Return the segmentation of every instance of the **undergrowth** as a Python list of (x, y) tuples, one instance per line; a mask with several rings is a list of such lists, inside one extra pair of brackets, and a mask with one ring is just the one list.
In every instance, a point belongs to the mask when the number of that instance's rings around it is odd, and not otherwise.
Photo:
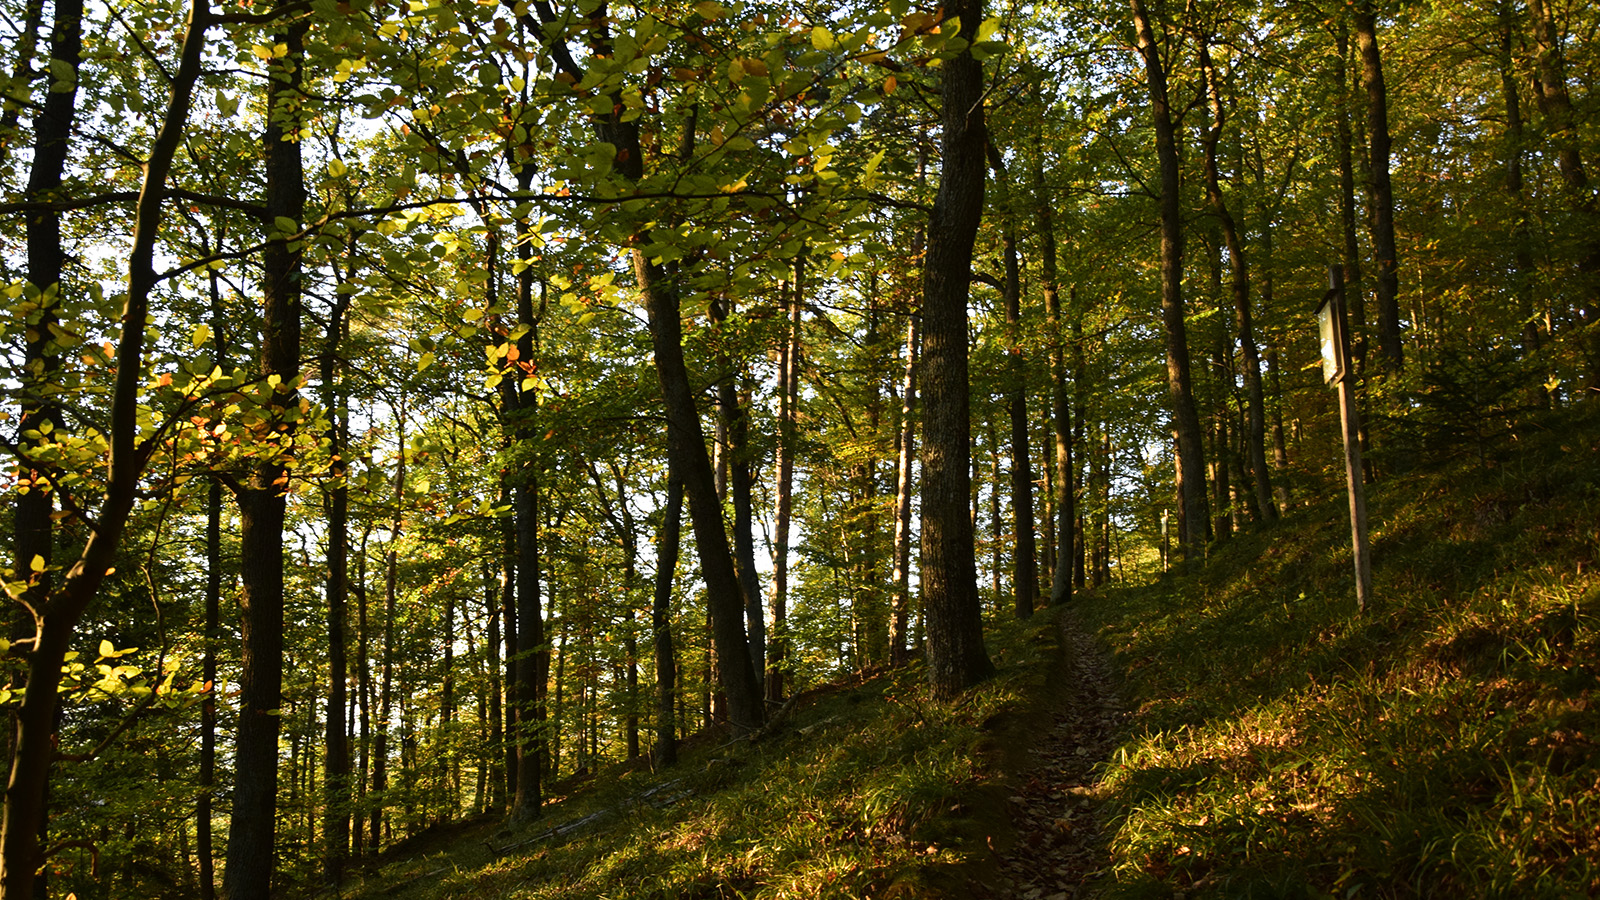
[(1591, 417), (1523, 437), (1496, 458), (1473, 458), (1444, 469), (1385, 478), (1368, 488), (1377, 603), (1364, 617), (1356, 614), (1344, 498), (1292, 511), (1279, 526), (1214, 544), (1204, 571), (1147, 586), (1104, 591), (1086, 600), (1085, 615), (1127, 676), (1125, 691), (1137, 710), (1133, 732), (1103, 772), (1113, 858), (1105, 892), (1116, 897), (1564, 897), (1600, 895), (1600, 577), (1600, 429)]
[[(678, 767), (658, 772), (618, 767), (548, 807), (542, 819), (514, 832), (492, 822), (440, 843), (433, 853), (407, 855), (367, 874), (365, 883), (345, 896), (413, 898), (629, 898), (828, 898), (948, 896), (948, 885), (962, 881), (1005, 822), (993, 812), (1003, 807), (999, 724), (1038, 699), (1054, 647), (1042, 617), (1033, 625), (1006, 623), (986, 636), (1000, 673), (952, 704), (929, 699), (921, 666), (872, 674), (846, 684), (823, 687), (802, 698), (787, 719), (762, 739), (687, 750)], [(605, 818), (561, 838), (524, 843), (553, 827), (604, 811)], [(657, 795), (685, 794), (661, 809), (636, 799), (650, 787), (678, 782)]]

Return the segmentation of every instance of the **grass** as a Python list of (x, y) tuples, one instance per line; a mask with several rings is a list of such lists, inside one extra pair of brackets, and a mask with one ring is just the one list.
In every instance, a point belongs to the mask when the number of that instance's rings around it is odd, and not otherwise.
[(1280, 526), (1217, 544), (1203, 572), (1140, 587), (1105, 590), (1086, 601), (1085, 615), (1127, 676), (1125, 690), (1137, 709), (1133, 732), (1104, 773), (1114, 859), (1105, 892), (1113, 897), (1568, 897), (1600, 894), (1600, 624), (1600, 428), (1588, 417), (1527, 436), (1497, 459), (1473, 460), (1379, 482), (1369, 488), (1378, 603), (1366, 616), (1356, 616), (1343, 500), (1294, 511)]
[[(1111, 653), (1134, 719), (1096, 789), (1111, 856), (1100, 890), (1112, 898), (1264, 898), (1561, 897), (1600, 895), (1600, 470), (1600, 415), (1583, 416), (1529, 432), (1498, 453), (1388, 477), (1369, 489), (1378, 602), (1362, 617), (1355, 610), (1343, 498), (1298, 507), (1278, 525), (1216, 544), (1202, 572), (1080, 596), (1078, 616)], [(756, 742), (702, 743), (671, 773), (617, 767), (580, 787), (521, 833), (487, 821), (391, 856), (348, 896), (413, 898), (955, 898), (993, 877), (989, 845), (1006, 845), (1008, 785), (1061, 686), (1055, 627), (1042, 615), (1029, 625), (998, 618), (987, 637), (1001, 674), (950, 705), (928, 699), (917, 667), (818, 690), (775, 732)], [(587, 830), (494, 856), (484, 842), (503, 847), (600, 810), (617, 814)], [(661, 809), (628, 801), (675, 778), (690, 796)]]
[[(952, 704), (930, 700), (919, 665), (818, 690), (803, 700), (777, 731), (757, 741), (688, 750), (677, 768), (659, 773), (621, 767), (603, 774), (548, 809), (543, 819), (515, 833), (487, 820), (392, 857), (346, 896), (430, 899), (455, 897), (556, 898), (915, 898), (949, 896), (986, 864), (989, 843), (1006, 837), (1004, 771), (1022, 740), (1054, 664), (1054, 628), (1042, 619), (1032, 625), (1006, 622), (988, 636), (1001, 673)], [(505, 847), (601, 809), (620, 813), (563, 839), (543, 841), (494, 857), (485, 843)], [(690, 796), (664, 809), (629, 801), (651, 787), (679, 778)]]

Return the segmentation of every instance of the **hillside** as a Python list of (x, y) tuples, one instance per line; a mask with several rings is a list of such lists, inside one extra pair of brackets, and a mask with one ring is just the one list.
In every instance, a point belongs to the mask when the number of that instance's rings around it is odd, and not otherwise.
[[(1600, 580), (1595, 575), (1600, 498), (1600, 433), (1592, 417), (1546, 424), (1495, 453), (1380, 479), (1370, 492), (1379, 604), (1367, 617), (1355, 616), (1343, 505), (1329, 501), (1297, 509), (1278, 526), (1218, 544), (1204, 572), (1082, 595), (1076, 607), (1017, 624), (996, 616), (991, 648), (1001, 674), (948, 707), (925, 699), (918, 667), (812, 691), (756, 743), (699, 744), (674, 773), (615, 769), (576, 787), (527, 832), (482, 822), (410, 855), (394, 853), (355, 896), (440, 897), (1242, 897), (1580, 896), (1600, 889), (1600, 769), (1592, 736), (1600, 733), (1590, 701), (1600, 672)], [(1084, 694), (1085, 634), (1107, 650), (1128, 715), (1115, 735), (1096, 732), (1119, 718), (1073, 715)], [(1069, 789), (1040, 780), (1052, 754), (1099, 760), (1087, 787)]]

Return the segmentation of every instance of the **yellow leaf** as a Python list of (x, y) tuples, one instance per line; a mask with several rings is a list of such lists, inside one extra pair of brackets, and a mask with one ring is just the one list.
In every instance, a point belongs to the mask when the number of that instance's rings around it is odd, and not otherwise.
[(102, 639), (99, 644), (98, 653), (99, 657), (112, 657), (116, 656), (116, 648), (107, 640)]
[(37, 554), (31, 559), (30, 567), (33, 572), (43, 572), (46, 567), (46, 562), (43, 556)]

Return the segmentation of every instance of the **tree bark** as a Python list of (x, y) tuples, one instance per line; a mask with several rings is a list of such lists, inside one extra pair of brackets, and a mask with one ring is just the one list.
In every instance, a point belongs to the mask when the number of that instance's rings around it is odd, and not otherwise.
[[(533, 461), (515, 488), (517, 633), (515, 666), (518, 710), (516, 784), (510, 817), (513, 822), (526, 822), (538, 816), (542, 799), (542, 775), (546, 761), (544, 726), (546, 719), (545, 701), (550, 658), (545, 639), (541, 599), (541, 570), (539, 526), (540, 481), (537, 461)], [(513, 370), (517, 384), (515, 437), (520, 443), (531, 439), (531, 419), (537, 411), (536, 393), (520, 389), (523, 378), (535, 371), (539, 315), (535, 313), (533, 293), (534, 275), (530, 240), (518, 239), (517, 307), (519, 326), (524, 330), (517, 344), (519, 369)], [(530, 162), (522, 161), (516, 173), (520, 190), (528, 191), (534, 171)], [(518, 223), (519, 237), (529, 234), (530, 223), (525, 218)]]
[(683, 499), (683, 487), (669, 463), (667, 478), (667, 500), (656, 548), (657, 568), (655, 575), (652, 611), (652, 626), (656, 659), (657, 694), (656, 701), (656, 752), (658, 765), (665, 767), (675, 765), (677, 761), (676, 721), (674, 706), (677, 673), (674, 643), (671, 626), (672, 592), (679, 552)]
[[(263, 251), (263, 315), (259, 369), (265, 379), (279, 378), (267, 407), (267, 422), (259, 439), (279, 442), (278, 455), (254, 462), (247, 481), (237, 493), (241, 532), (241, 657), (235, 787), (223, 888), (228, 900), (265, 900), (271, 893), (275, 865), (276, 803), (284, 657), (284, 533), (289, 456), (298, 410), (298, 378), (301, 338), (301, 252), (281, 238), (269, 239)], [(266, 173), (264, 228), (273, 235), (278, 218), (302, 221), (305, 199), (301, 145), (296, 137), (306, 21), (290, 23), (281, 36), (289, 51), (269, 73), (266, 127), (262, 138)]]
[(1370, 145), (1369, 200), (1376, 282), (1379, 350), (1386, 367), (1397, 372), (1404, 366), (1398, 303), (1398, 274), (1394, 219), (1394, 204), (1390, 173), (1391, 140), (1388, 127), (1387, 93), (1376, 29), (1375, 0), (1358, 0), (1354, 7), (1353, 21), (1362, 65), (1361, 76), (1367, 95), (1367, 117)]
[(1278, 519), (1266, 458), (1265, 403), (1259, 354), (1254, 334), (1250, 273), (1242, 239), (1222, 192), (1218, 160), (1218, 149), (1225, 123), (1225, 110), (1218, 77), (1202, 34), (1198, 55), (1207, 84), (1212, 113), (1212, 121), (1204, 139), (1205, 175), (1208, 198), (1220, 224), (1228, 252), (1236, 333), (1241, 351), (1242, 373), (1246, 388), (1247, 430), (1245, 436), (1246, 454), (1251, 472), (1256, 509), (1266, 522)]
[(1181, 515), (1180, 547), (1185, 561), (1197, 563), (1203, 560), (1208, 511), (1202, 432), (1193, 397), (1182, 288), (1183, 233), (1177, 136), (1169, 104), (1166, 72), (1144, 0), (1130, 0), (1150, 98), (1160, 175), (1162, 317), (1167, 361), (1168, 393), (1177, 445)]
[(779, 363), (779, 430), (776, 465), (777, 473), (773, 573), (774, 585), (773, 608), (773, 634), (770, 642), (765, 686), (767, 702), (782, 702), (785, 692), (784, 673), (787, 651), (787, 618), (790, 536), (795, 452), (797, 440), (796, 425), (801, 346), (800, 329), (804, 295), (804, 255), (794, 260), (794, 282), (784, 293), (783, 308), (785, 323)]
[(320, 364), (321, 379), (330, 420), (328, 434), (332, 482), (327, 495), (327, 576), (325, 584), (327, 607), (329, 689), (326, 700), (324, 764), (324, 878), (333, 885), (341, 884), (349, 847), (351, 804), (350, 789), (350, 759), (346, 725), (348, 661), (346, 629), (348, 586), (348, 505), (347, 464), (344, 457), (348, 443), (348, 404), (342, 390), (338, 351), (343, 335), (350, 294), (338, 294), (331, 314)]
[[(723, 468), (727, 474), (727, 494), (733, 506), (732, 536), (735, 568), (744, 597), (745, 628), (748, 651), (758, 690), (765, 695), (762, 683), (766, 670), (766, 632), (759, 577), (755, 567), (754, 520), (754, 488), (752, 450), (749, 440), (749, 418), (739, 385), (744, 373), (742, 364), (736, 365), (730, 357), (723, 355), (724, 377), (717, 390), (721, 446), (725, 448)], [(712, 302), (710, 315), (720, 324), (732, 311), (725, 302)]]
[(27, 658), (29, 689), (15, 715), (16, 739), (0, 825), (0, 898), (32, 898), (39, 866), (44, 862), (39, 837), (44, 818), (49, 766), (55, 752), (54, 737), (62, 663), (77, 624), (100, 590), (133, 506), (138, 481), (154, 447), (153, 441), (139, 442), (138, 397), (144, 375), (143, 354), (150, 295), (156, 282), (152, 259), (162, 216), (162, 201), (173, 158), (185, 131), (194, 84), (200, 75), (204, 33), (210, 19), (209, 8), (197, 0), (191, 5), (166, 110), (146, 163), (135, 214), (133, 238), (129, 253), (128, 286), (121, 316), (107, 433), (110, 447), (107, 485), (97, 518), (77, 560), (67, 571), (59, 588), (35, 610), (36, 640)]
[(1002, 217), (1002, 250), (1004, 270), (1003, 295), (1009, 343), (1008, 356), (1011, 381), (1008, 392), (1011, 458), (1010, 480), (1012, 525), (1014, 540), (1012, 568), (1013, 605), (1016, 616), (1022, 619), (1031, 617), (1039, 591), (1029, 424), (1027, 408), (1028, 372), (1022, 353), (1020, 267), (1017, 246), (1016, 214), (1011, 201), (1011, 188), (1003, 158), (991, 140), (987, 145), (991, 165), (995, 173), (998, 204)]
[[(1498, 59), (1503, 100), (1506, 112), (1504, 189), (1516, 219), (1512, 229), (1513, 291), (1517, 301), (1517, 311), (1522, 323), (1522, 357), (1527, 360), (1539, 350), (1541, 339), (1534, 307), (1534, 264), (1523, 170), (1526, 139), (1519, 91), (1517, 87), (1513, 56), (1516, 11), (1508, 0), (1501, 0), (1496, 6), (1499, 31)], [(1536, 389), (1539, 402), (1549, 405), (1550, 394), (1542, 386)]]
[[(53, 526), (55, 466), (42, 462), (45, 448), (61, 438), (62, 416), (49, 388), (60, 363), (55, 333), (66, 256), (61, 241), (61, 213), (45, 207), (25, 219), (27, 280), (37, 293), (24, 297), (37, 305), (37, 320), (25, 327), (23, 365), (14, 373), (20, 388), (20, 416), (16, 427), (19, 474), (29, 482), (17, 497), (12, 518), (15, 575), (28, 578), (15, 606), (10, 604), (8, 637), (15, 641), (34, 637), (39, 623), (26, 611), (44, 608), (54, 586), (55, 530)], [(34, 121), (35, 145), (25, 196), (28, 201), (41, 202), (60, 198), (76, 112), (77, 75), (82, 49), (83, 0), (60, 0), (55, 6), (50, 42), (50, 57), (72, 67), (71, 89), (60, 91), (51, 86)], [(36, 43), (35, 32), (42, 18), (42, 3), (33, 3), (27, 10), (22, 46), (18, 47), (18, 72), (25, 74)], [(5, 129), (0, 130), (0, 153), (9, 146), (20, 104), (7, 102)], [(48, 794), (40, 796), (37, 841), (42, 845), (48, 841)], [(25, 676), (11, 687), (24, 694), (28, 682)], [(36, 892), (45, 893), (45, 877), (35, 882)], [(46, 85), (58, 80), (47, 68)]]
[(911, 616), (911, 599), (909, 585), (911, 507), (915, 453), (915, 414), (918, 337), (920, 316), (914, 311), (907, 315), (906, 359), (902, 385), (896, 476), (895, 513), (892, 578), (894, 595), (890, 627), (890, 650), (891, 664), (897, 667), (909, 662), (909, 628)]
[[(968, 49), (943, 64), (941, 79), (942, 156), (940, 185), (929, 221), (923, 277), (923, 382), (925, 437), (920, 458), (922, 469), (922, 584), (926, 609), (929, 677), (935, 697), (949, 700), (994, 671), (984, 646), (974, 555), (974, 533), (966, 508), (971, 488), (967, 310), (974, 240), (983, 210), (986, 142), (983, 108), (984, 70)], [(957, 0), (945, 7), (946, 13), (960, 18), (960, 36), (971, 42), (983, 17), (983, 0)]]
[(1070, 395), (1068, 389), (1057, 261), (1057, 251), (1052, 206), (1045, 179), (1042, 127), (1035, 132), (1032, 177), (1041, 263), (1042, 289), (1050, 338), (1051, 415), (1054, 435), (1055, 553), (1050, 602), (1054, 606), (1070, 602), (1073, 594), (1073, 533), (1076, 515), (1076, 500), (1073, 481), (1073, 452)]
[(403, 506), (406, 475), (407, 446), (405, 432), (406, 410), (403, 402), (396, 412), (397, 466), (395, 476), (390, 533), (385, 555), (385, 597), (377, 728), (372, 755), (372, 793), (375, 797), (370, 813), (369, 853), (376, 855), (382, 850), (387, 806), (390, 724), (392, 716), (393, 694), (394, 634), (398, 586), (398, 551), (396, 545), (403, 530)]
[[(1592, 281), (1600, 272), (1600, 239), (1593, 238), (1596, 203), (1583, 162), (1566, 76), (1564, 51), (1549, 0), (1530, 0), (1529, 5), (1537, 48), (1538, 106), (1548, 123), (1550, 136), (1556, 146), (1558, 170), (1573, 196), (1580, 218), (1580, 228), (1587, 228), (1592, 238), (1584, 245), (1584, 255), (1578, 262), (1578, 269)], [(1600, 399), (1600, 299), (1596, 295), (1596, 284), (1587, 285), (1587, 301), (1579, 308), (1587, 331), (1582, 350), (1585, 356), (1585, 374), (1584, 395), (1591, 399)]]

